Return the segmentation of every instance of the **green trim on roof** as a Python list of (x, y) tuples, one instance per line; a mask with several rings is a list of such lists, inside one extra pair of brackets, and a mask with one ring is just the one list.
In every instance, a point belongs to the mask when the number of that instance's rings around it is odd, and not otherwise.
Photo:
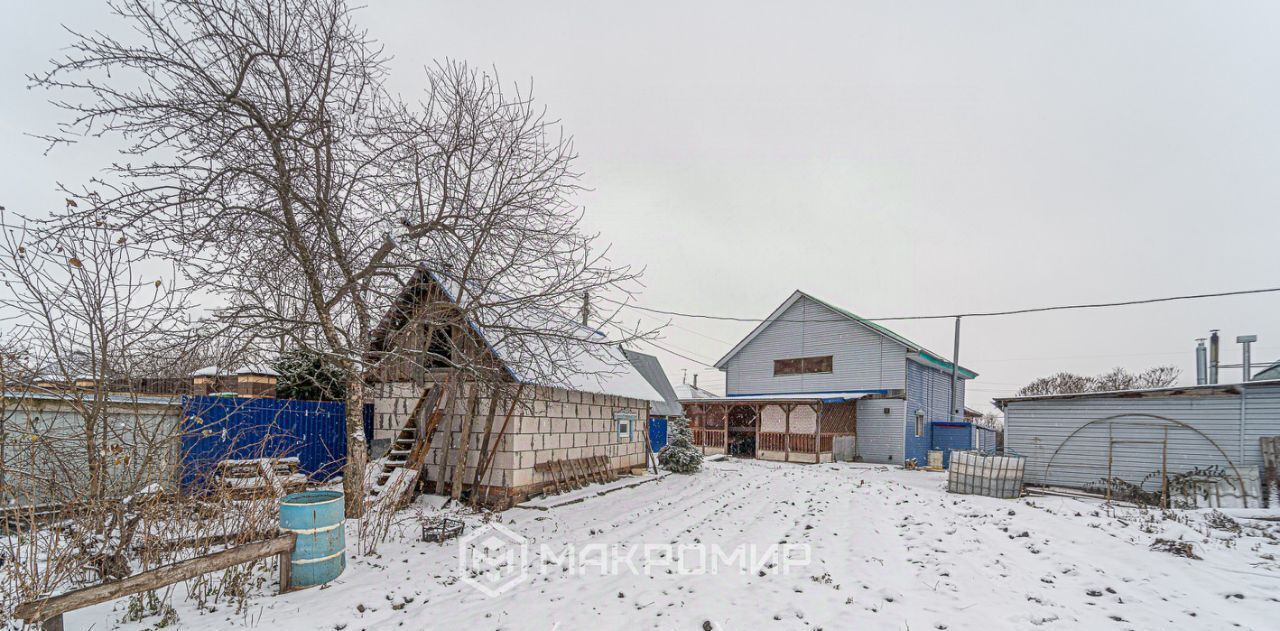
[[(920, 357), (950, 372), (952, 366), (952, 362), (928, 350), (895, 332), (875, 322), (867, 320), (843, 308), (834, 305), (812, 295), (802, 291), (802, 294), (819, 303), (883, 334), (897, 341), (910, 349), (919, 353)], [(957, 366), (957, 372), (966, 378), (973, 379), (977, 377), (977, 373), (962, 366)]]
[[(926, 350), (921, 350), (918, 354), (920, 358), (925, 360), (941, 368), (948, 373), (952, 370), (953, 363)], [(957, 371), (960, 376), (969, 379), (973, 379), (977, 377), (977, 373), (974, 372), (961, 366), (957, 366)]]

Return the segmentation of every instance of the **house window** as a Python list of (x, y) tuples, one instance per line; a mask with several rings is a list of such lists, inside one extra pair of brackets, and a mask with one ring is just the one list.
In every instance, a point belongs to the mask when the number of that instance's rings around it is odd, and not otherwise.
[(637, 415), (630, 413), (615, 412), (614, 417), (616, 428), (617, 439), (629, 441), (633, 438), (633, 431)]
[(923, 410), (917, 410), (915, 417), (915, 437), (922, 437), (924, 432), (924, 414)]
[(774, 376), (832, 373), (833, 369), (833, 356), (822, 356), (782, 359), (774, 361)]

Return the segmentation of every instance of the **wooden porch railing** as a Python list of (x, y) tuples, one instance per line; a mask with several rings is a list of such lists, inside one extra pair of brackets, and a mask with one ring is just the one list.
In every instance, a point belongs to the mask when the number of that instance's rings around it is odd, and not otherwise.
[(720, 429), (693, 429), (693, 444), (702, 446), (713, 447), (724, 447), (724, 430)]

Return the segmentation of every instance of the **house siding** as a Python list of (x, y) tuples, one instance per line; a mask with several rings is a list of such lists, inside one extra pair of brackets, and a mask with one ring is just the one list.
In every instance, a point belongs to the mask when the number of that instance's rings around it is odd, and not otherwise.
[[(937, 368), (924, 366), (913, 361), (906, 361), (906, 386), (907, 394), (904, 424), (905, 459), (913, 458), (921, 465), (927, 464), (927, 451), (936, 447), (934, 439), (932, 421), (950, 421), (951, 375)], [(923, 410), (925, 422), (921, 436), (915, 436), (915, 419), (917, 410)], [(960, 379), (957, 391), (957, 407), (964, 408), (964, 379)], [(956, 446), (948, 444), (948, 449)]]
[[(734, 355), (726, 364), (726, 392), (728, 396), (754, 394), (781, 394), (813, 392), (904, 389), (906, 347), (863, 325), (857, 323), (821, 304), (802, 296)], [(774, 359), (833, 355), (832, 373), (773, 376)]]
[(905, 416), (906, 402), (902, 399), (864, 399), (857, 402), (857, 424), (855, 446), (855, 459), (867, 462), (886, 464), (901, 464), (902, 460), (904, 435), (902, 429)]
[[(1192, 395), (1145, 398), (1122, 398), (1112, 397), (1010, 401), (1006, 403), (1005, 448), (1026, 458), (1026, 483), (1081, 488), (1100, 484), (1108, 475), (1109, 465), (1112, 476), (1152, 489), (1159, 484), (1166, 425), (1144, 414), (1163, 417), (1189, 426), (1170, 426), (1168, 433), (1167, 471), (1172, 475), (1197, 467), (1220, 466), (1233, 476), (1232, 462), (1249, 478), (1248, 471), (1261, 465), (1259, 437), (1280, 435), (1280, 384), (1244, 386), (1245, 394)], [(1122, 415), (1115, 423), (1088, 423)], [(1111, 447), (1111, 440), (1144, 441), (1121, 443)]]

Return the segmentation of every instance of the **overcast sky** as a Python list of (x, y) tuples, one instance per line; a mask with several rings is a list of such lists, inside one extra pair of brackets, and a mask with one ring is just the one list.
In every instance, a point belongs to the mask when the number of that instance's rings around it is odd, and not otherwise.
[[(961, 312), (1280, 286), (1280, 211), (1280, 5), (1265, 3), (787, 2), (504, 3), (372, 0), (358, 17), (394, 56), (392, 86), (408, 99), (422, 95), (422, 67), (446, 56), (494, 68), (509, 82), (533, 83), (536, 96), (576, 139), (585, 177), (587, 222), (613, 245), (614, 260), (647, 268), (641, 304), (662, 309), (763, 318), (797, 288), (866, 316)], [(970, 387), (969, 405), (981, 409), (1035, 377), (1062, 370), (1090, 373), (1174, 362), (1194, 382), (1193, 340), (1222, 328), (1225, 363), (1239, 362), (1235, 335), (1256, 332), (1255, 363), (1280, 357), (1280, 294), (1128, 308), (966, 320), (960, 362), (982, 374)], [(35, 215), (62, 203), (54, 183), (81, 181), (112, 156), (109, 147), (91, 143), (42, 156), (43, 145), (23, 134), (46, 131), (58, 117), (41, 92), (27, 91), (23, 73), (38, 70), (69, 41), (59, 24), (91, 29), (108, 19), (99, 1), (63, 0), (12, 6), (0, 26), (5, 52), (0, 61), (0, 206)], [(751, 329), (751, 324), (675, 319), (663, 344), (710, 365)], [(951, 322), (890, 323), (899, 333), (950, 356)], [(722, 389), (719, 371), (654, 349), (676, 382), (684, 369), (701, 372), (700, 384)], [(1225, 369), (1224, 379), (1239, 380), (1239, 369)]]

